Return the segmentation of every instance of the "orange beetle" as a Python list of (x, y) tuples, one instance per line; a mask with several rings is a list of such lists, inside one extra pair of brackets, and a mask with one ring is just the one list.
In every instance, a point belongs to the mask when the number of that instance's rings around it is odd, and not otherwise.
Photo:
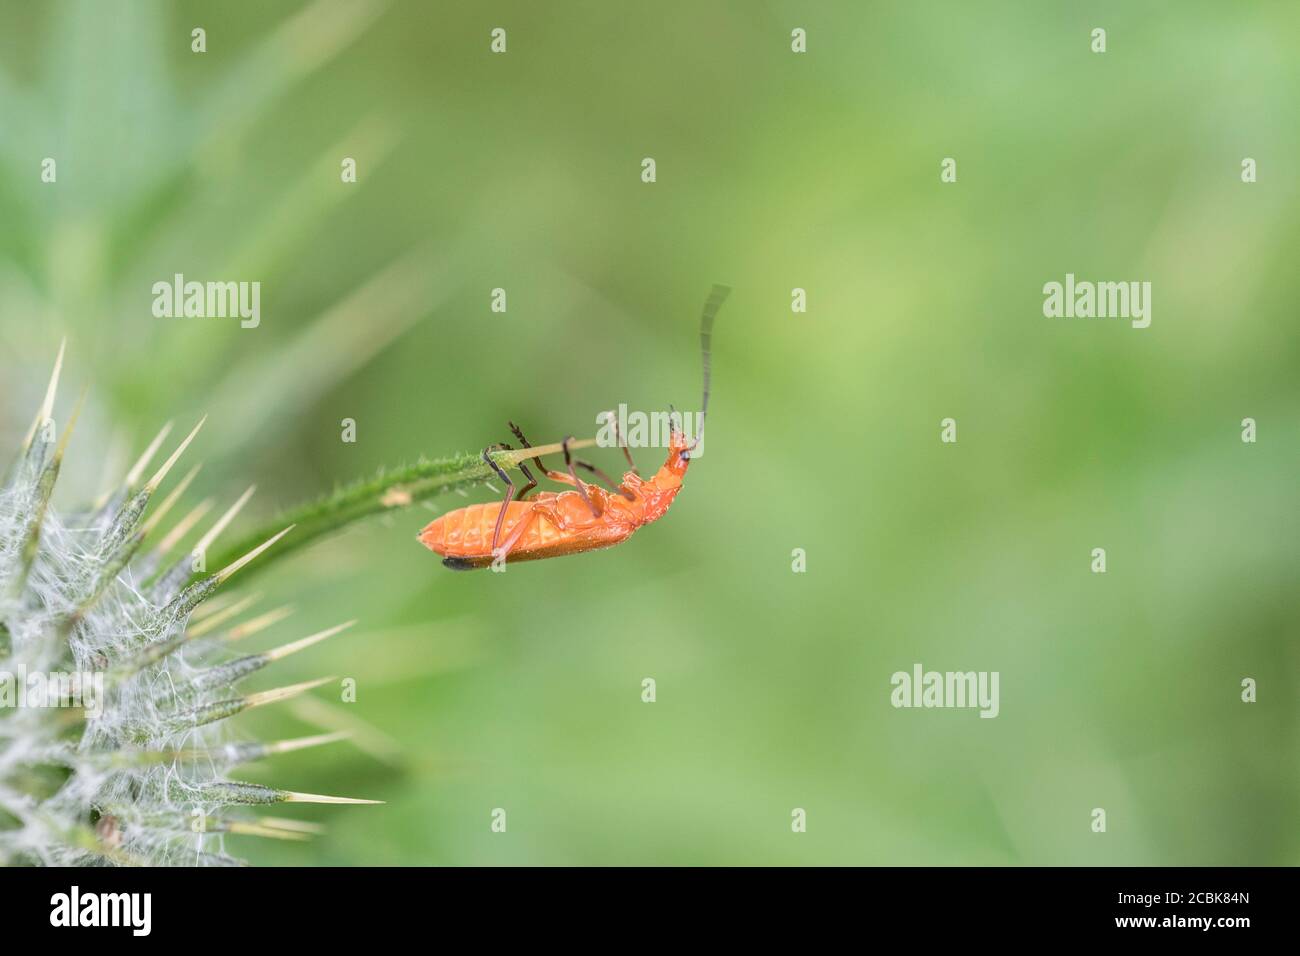
[[(701, 346), (703, 362), (703, 399), (697, 439), (689, 445), (683, 431), (672, 427), (667, 458), (662, 467), (648, 480), (639, 474), (625, 445), (623, 450), (631, 468), (613, 492), (579, 480), (574, 465), (590, 471), (613, 487), (613, 482), (595, 466), (569, 456), (569, 437), (562, 444), (568, 474), (547, 469), (538, 457), (531, 459), (550, 480), (572, 485), (574, 490), (559, 493), (541, 492), (525, 500), (538, 482), (522, 461), (518, 467), (529, 483), (516, 496), (514, 483), (489, 454), (510, 445), (493, 445), (483, 450), (484, 459), (508, 485), (502, 504), (476, 504), (444, 514), (427, 525), (418, 536), (421, 543), (444, 558), (445, 567), (463, 571), (505, 563), (561, 556), (610, 547), (626, 539), (639, 528), (663, 517), (678, 493), (691, 460), (690, 454), (702, 437), (709, 396), (711, 327), (717, 311), (731, 290), (716, 284), (704, 308), (701, 323)], [(511, 422), (509, 427), (526, 449), (531, 446), (519, 428)]]

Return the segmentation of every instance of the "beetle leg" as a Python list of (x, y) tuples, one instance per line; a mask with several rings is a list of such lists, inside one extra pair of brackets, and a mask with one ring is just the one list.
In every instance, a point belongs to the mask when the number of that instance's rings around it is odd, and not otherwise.
[[(527, 484), (516, 493), (515, 500), (523, 500), (532, 490), (538, 486), (538, 481), (522, 461), (517, 466), (527, 481)], [(497, 443), (488, 450), (513, 450), (511, 445), (504, 443)], [(492, 461), (488, 462), (501, 475), (501, 471)]]
[(632, 458), (629, 446), (623, 443), (619, 432), (616, 412), (611, 410), (604, 413), (612, 427), (616, 443), (620, 447), (632, 473), (640, 477), (640, 473)]
[(583, 460), (574, 458), (571, 465), (585, 469), (595, 475), (613, 491), (624, 496), (629, 500), (633, 500), (634, 496), (624, 490), (607, 474), (592, 464)]
[(535, 519), (535, 504), (520, 519), (506, 539), (498, 549), (495, 536), (491, 552), (493, 559), (508, 560), (508, 555)]
[(515, 485), (506, 472), (490, 457), (490, 453), (495, 450), (500, 450), (507, 447), (500, 443), (485, 447), (482, 453), (482, 458), (501, 478), (506, 483), (507, 487), (496, 522), (492, 542), (492, 551), (496, 550), (506, 513), (513, 494), (515, 490)]
[[(532, 445), (523, 434), (519, 426), (512, 422), (508, 422), (508, 426), (512, 432), (525, 449), (531, 449)], [(549, 476), (550, 472), (538, 456), (535, 456), (531, 459), (544, 474)]]
[[(569, 451), (569, 443), (575, 437), (570, 435), (565, 437), (562, 441), (562, 449), (566, 465), (569, 471), (569, 477), (592, 513), (594, 517), (599, 518), (601, 513), (592, 502), (586, 490), (584, 483), (577, 478), (575, 468), (575, 462)], [(595, 467), (588, 464), (586, 466), (599, 475), (601, 474)]]
[[(623, 488), (608, 475), (590, 462), (572, 458), (567, 448), (568, 442), (574, 439), (572, 435), (563, 440), (565, 460), (570, 472), (569, 476), (547, 469), (538, 456), (531, 459), (550, 480), (573, 485), (582, 493), (584, 499), (595, 515), (599, 517), (599, 512), (593, 507), (583, 487), (583, 483), (578, 480), (574, 471), (575, 466), (580, 467), (594, 474), (612, 490), (629, 500), (635, 500), (635, 495)], [(532, 447), (518, 426), (509, 421), (509, 427), (525, 448)], [(630, 462), (630, 455), (624, 448)], [(633, 464), (633, 471), (639, 475)]]
[(538, 482), (530, 471), (525, 463), (520, 462), (518, 466), (528, 483), (515, 495), (515, 500), (519, 501), (524, 500), (527, 494), (537, 487)]
[[(604, 472), (589, 462), (579, 459), (573, 459), (573, 464), (594, 474), (609, 487), (611, 491), (630, 501), (635, 500), (636, 496)], [(640, 477), (634, 466), (633, 473)]]
[(564, 531), (563, 521), (549, 508), (539, 502), (533, 502), (531, 507), (521, 518), (517, 524), (498, 548), (495, 543), (491, 553), (494, 559), (499, 557), (504, 560), (508, 560), (509, 555), (519, 541), (530, 528), (534, 521), (545, 520), (552, 524), (558, 531)]

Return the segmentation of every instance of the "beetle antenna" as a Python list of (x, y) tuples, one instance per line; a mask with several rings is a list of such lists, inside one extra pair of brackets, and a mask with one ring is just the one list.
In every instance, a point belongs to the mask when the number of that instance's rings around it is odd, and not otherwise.
[(711, 363), (711, 340), (712, 328), (717, 312), (730, 294), (731, 287), (715, 283), (702, 311), (700, 334), (702, 360), (703, 380), (701, 410), (695, 443), (702, 441), (710, 393)]

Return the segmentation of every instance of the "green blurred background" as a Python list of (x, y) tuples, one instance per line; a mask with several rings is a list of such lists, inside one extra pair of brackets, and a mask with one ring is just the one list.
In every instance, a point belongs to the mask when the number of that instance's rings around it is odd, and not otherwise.
[[(613, 551), (474, 574), (451, 574), (413, 536), (435, 513), (467, 502), (455, 496), (360, 526), (296, 554), (246, 586), (297, 613), (257, 639), (270, 646), (354, 616), (361, 627), (258, 678), (259, 688), (330, 673), (358, 679), (358, 702), (331, 711), (375, 729), (361, 741), (282, 757), (246, 776), (287, 788), (385, 799), (382, 807), (316, 808), (329, 833), (305, 845), (232, 838), (227, 849), (261, 864), (1293, 864), (1300, 861), (1297, 737), (1297, 536), (1300, 9), (1293, 3), (413, 3), (5, 3), (0, 12), (0, 430), (11, 447), (30, 418), (61, 336), (70, 340), (62, 414), (83, 382), (92, 390), (65, 472), (65, 504), (93, 492), (167, 421), (212, 416), (196, 447), (205, 465), (194, 490), (228, 503), (251, 481), (260, 487), (235, 533), (376, 467), (505, 441), (511, 417), (541, 442), (591, 432), (599, 409), (696, 407), (696, 317), (713, 281), (735, 287), (716, 328), (709, 444), (668, 517)], [(1001, 715), (891, 708), (889, 676), (912, 667), (1001, 672)], [(1064, 276), (1153, 282), (1153, 324), (1043, 318), (1041, 287)], [(173, 276), (262, 282), (262, 324), (153, 318), (151, 285)], [(310, 733), (307, 711), (249, 714), (244, 732)], [(1091, 548), (1108, 549), (1109, 573), (1089, 573)], [(489, 53), (491, 28), (508, 30), (507, 55)], [(340, 183), (342, 157), (357, 158), (359, 183)], [(939, 421), (957, 419), (958, 444), (940, 444)], [(957, 158), (958, 183), (940, 184), (939, 162)], [(57, 185), (39, 181), (43, 157), (58, 159)], [(808, 313), (791, 314), (791, 288), (808, 290)], [(1259, 182), (1240, 182), (1241, 158), (1258, 160)], [(1258, 680), (1259, 702), (1239, 702), (1244, 676)], [(1091, 808), (1107, 809), (1108, 833), (1091, 833)], [(1259, 421), (1258, 444), (1239, 440), (1245, 416)], [(808, 53), (790, 52), (792, 28), (807, 29)], [(1109, 31), (1104, 56), (1088, 49), (1095, 26)], [(207, 53), (189, 52), (193, 27), (207, 29)], [(488, 310), (496, 286), (508, 290), (507, 314)], [(791, 573), (791, 549), (807, 549), (807, 573)], [(808, 811), (807, 833), (790, 832), (793, 807)], [(641, 703), (642, 678), (657, 679), (658, 701)], [(357, 443), (340, 441), (342, 418), (358, 421)], [(657, 183), (639, 181), (645, 156), (657, 160)], [(509, 812), (505, 835), (488, 827), (495, 807)]]

